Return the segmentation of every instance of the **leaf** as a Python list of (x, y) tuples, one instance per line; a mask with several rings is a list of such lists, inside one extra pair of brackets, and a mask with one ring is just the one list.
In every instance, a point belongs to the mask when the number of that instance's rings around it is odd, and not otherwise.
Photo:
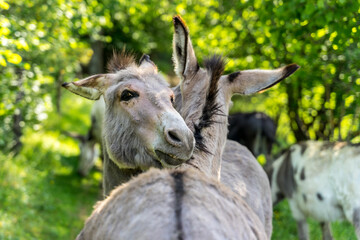
[(5, 0), (0, 0), (0, 8), (7, 10), (9, 9), (9, 4), (4, 1)]
[(4, 67), (8, 66), (7, 65), (6, 61), (3, 57), (3, 56), (0, 55), (0, 65)]
[(7, 61), (10, 63), (17, 64), (21, 63), (22, 59), (23, 58), (19, 55), (15, 53), (11, 54), (11, 55), (7, 57)]

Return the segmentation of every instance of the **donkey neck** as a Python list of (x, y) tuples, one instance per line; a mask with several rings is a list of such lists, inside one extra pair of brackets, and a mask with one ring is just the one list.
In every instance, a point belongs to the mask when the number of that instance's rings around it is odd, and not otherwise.
[[(194, 168), (201, 171), (207, 175), (220, 179), (221, 163), (221, 159), (223, 150), (225, 146), (226, 139), (227, 133), (227, 114), (229, 110), (230, 98), (226, 98), (226, 97), (220, 86), (220, 88), (217, 97), (217, 102), (219, 102), (219, 110), (220, 110), (218, 115), (213, 116), (213, 124), (208, 128), (204, 129), (202, 134), (205, 140), (204, 143), (208, 152), (200, 151), (196, 148), (194, 152), (194, 157), (180, 167), (181, 168)], [(183, 107), (183, 98), (181, 93), (180, 84), (172, 89), (175, 95), (175, 107), (180, 114)], [(192, 110), (197, 113), (200, 106), (196, 106), (198, 107)]]
[[(129, 181), (132, 177), (134, 177), (143, 172), (140, 168), (131, 169), (129, 168), (119, 168), (110, 158), (106, 150), (105, 146), (103, 146), (104, 152), (104, 157), (103, 178), (103, 191), (104, 197), (108, 196), (113, 189), (118, 186)], [(104, 145), (105, 145), (105, 141), (103, 141)]]

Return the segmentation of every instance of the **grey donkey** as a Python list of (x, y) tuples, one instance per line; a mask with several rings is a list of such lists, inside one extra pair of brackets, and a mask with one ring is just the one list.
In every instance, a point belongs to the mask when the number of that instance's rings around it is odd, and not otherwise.
[[(213, 128), (217, 123), (217, 118), (223, 118), (216, 97), (218, 93), (218, 88), (217, 84), (224, 67), (223, 61), (219, 58), (214, 58), (205, 62), (209, 76), (192, 84), (194, 80), (182, 82), (182, 92), (185, 96), (191, 91), (202, 99), (195, 102), (190, 99), (183, 101), (183, 105), (192, 108), (190, 119), (184, 119), (192, 130), (196, 145), (191, 158), (179, 167), (183, 169), (170, 170), (166, 169), (159, 170), (153, 169), (139, 175), (135, 178), (112, 191), (108, 198), (97, 204), (94, 211), (86, 222), (85, 226), (76, 239), (84, 239), (267, 239), (264, 227), (258, 217), (242, 198), (220, 183), (216, 178), (207, 175), (191, 162), (200, 158), (204, 166), (211, 165), (212, 157), (208, 144), (214, 138), (218, 138), (219, 131), (215, 132)], [(190, 104), (197, 104), (196, 109)], [(202, 84), (209, 81), (209, 84)]]
[[(230, 188), (244, 199), (259, 217), (265, 227), (268, 238), (270, 238), (272, 230), (272, 209), (271, 192), (268, 178), (263, 169), (249, 150), (245, 147), (233, 141), (226, 139), (228, 126), (227, 117), (217, 118), (217, 124), (213, 126), (213, 133), (218, 135), (217, 139), (212, 137), (209, 149), (212, 149), (212, 164), (205, 168), (202, 165), (201, 159), (197, 162), (193, 162), (199, 169), (206, 169), (206, 173), (219, 179), (224, 184)], [(216, 100), (222, 113), (228, 113), (231, 102), (231, 98), (233, 94), (252, 94), (266, 89), (274, 85), (289, 76), (297, 70), (299, 66), (295, 64), (291, 64), (279, 69), (273, 70), (244, 70), (221, 76), (219, 82), (219, 89)], [(192, 45), (188, 29), (184, 21), (177, 15), (174, 20), (173, 57), (175, 68), (177, 74), (183, 82), (192, 81), (188, 85), (194, 84), (201, 79), (205, 79), (208, 74), (207, 69), (200, 68)], [(181, 91), (182, 85), (178, 85), (174, 90), (176, 97), (175, 106), (182, 116), (186, 118), (192, 111), (196, 111), (196, 105), (192, 105), (193, 109), (183, 105), (183, 101), (191, 99), (196, 102), (200, 98), (195, 94), (182, 95)]]
[[(221, 165), (221, 181), (243, 197), (258, 215), (266, 227), (268, 236), (271, 236), (271, 204), (269, 183), (265, 174), (250, 152), (243, 146), (227, 140), (224, 164), (221, 164), (221, 155), (226, 141), (226, 118), (219, 115), (216, 120), (219, 124), (214, 125), (212, 134), (219, 134), (217, 138), (213, 138), (205, 144), (212, 152), (212, 161), (204, 161), (200, 158), (190, 161), (178, 160), (182, 158), (170, 153), (164, 156), (162, 152), (156, 151), (150, 147), (149, 152), (154, 152), (161, 156), (166, 158), (162, 160), (149, 161), (149, 165), (156, 167), (170, 167), (174, 161), (169, 162), (169, 158), (177, 161), (185, 167), (190, 165), (202, 171), (209, 176), (219, 178)], [(219, 90), (216, 99), (223, 113), (227, 113), (233, 93), (249, 94), (266, 89), (290, 75), (297, 69), (297, 65), (293, 64), (276, 70), (247, 70), (220, 77)], [(210, 72), (199, 67), (191, 43), (187, 27), (178, 15), (174, 20), (175, 31), (174, 36), (174, 58), (177, 72), (182, 79), (182, 83), (193, 78), (206, 83), (205, 79), (209, 76)], [(130, 167), (126, 165), (127, 161), (120, 158), (110, 160), (108, 156), (114, 156), (105, 152), (105, 167), (104, 172), (105, 194), (107, 195), (112, 188), (126, 181), (132, 176), (137, 174), (147, 168), (135, 162), (141, 152), (133, 151), (134, 164)], [(177, 109), (188, 122), (194, 131), (194, 126), (187, 116), (191, 116), (193, 111), (197, 111), (199, 107), (192, 109), (183, 104), (183, 99), (191, 99), (195, 104), (203, 99), (200, 95), (181, 95), (181, 84), (173, 90), (175, 94), (175, 105)], [(133, 136), (141, 139), (141, 134), (138, 134), (137, 129), (131, 129), (120, 121), (122, 129), (109, 126), (107, 122), (116, 121), (106, 118), (113, 117), (112, 110), (107, 103), (104, 126), (105, 140), (106, 145), (106, 132), (117, 130), (117, 136), (128, 135), (129, 130)], [(97, 91), (94, 95), (86, 83), (80, 82), (66, 84), (67, 88), (82, 96), (84, 87), (92, 99), (99, 97), (102, 91), (107, 95), (104, 86), (96, 87)], [(124, 152), (132, 148), (131, 141), (117, 141), (125, 144), (115, 144), (119, 148), (123, 147)], [(121, 118), (119, 113), (117, 119), (118, 123)], [(89, 79), (98, 79), (98, 75)], [(156, 131), (153, 136), (160, 132)], [(149, 160), (155, 159), (151, 156)], [(105, 103), (107, 98), (105, 95)]]

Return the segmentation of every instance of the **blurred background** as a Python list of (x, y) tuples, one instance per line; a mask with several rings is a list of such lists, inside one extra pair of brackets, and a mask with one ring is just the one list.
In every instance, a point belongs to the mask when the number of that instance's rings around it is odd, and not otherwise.
[[(76, 172), (79, 156), (78, 142), (64, 133), (73, 132), (85, 135), (90, 125), (90, 112), (93, 102), (68, 93), (61, 88), (62, 83), (76, 80), (89, 75), (106, 71), (106, 63), (114, 49), (126, 48), (137, 54), (139, 59), (143, 53), (148, 54), (173, 86), (177, 81), (171, 60), (172, 50), (172, 17), (179, 13), (187, 22), (197, 56), (201, 63), (204, 57), (214, 53), (221, 54), (227, 58), (226, 72), (256, 68), (273, 69), (295, 62), (302, 67), (292, 76), (270, 90), (253, 96), (235, 96), (231, 113), (257, 111), (265, 113), (273, 119), (277, 126), (276, 141), (273, 151), (273, 156), (295, 142), (311, 139), (318, 140), (341, 140), (360, 143), (359, 99), (360, 81), (360, 0), (348, 0), (241, 0), (237, 1), (199, 0), (178, 1), (156, 0), (0, 0), (0, 216), (0, 239), (74, 239), (79, 232), (94, 203), (101, 198), (101, 161), (97, 161), (96, 166), (87, 177), (80, 177)], [(275, 207), (273, 239), (297, 239), (296, 224), (289, 211), (288, 205), (284, 202)], [(347, 223), (333, 223), (334, 238), (341, 239), (355, 239), (354, 228)], [(311, 223), (310, 236), (320, 236), (320, 226)]]

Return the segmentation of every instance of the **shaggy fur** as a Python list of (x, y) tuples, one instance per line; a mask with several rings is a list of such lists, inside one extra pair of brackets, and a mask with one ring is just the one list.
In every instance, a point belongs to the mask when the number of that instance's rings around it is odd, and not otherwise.
[(137, 65), (136, 64), (135, 57), (132, 52), (127, 52), (125, 48), (122, 48), (124, 49), (120, 52), (113, 51), (113, 55), (111, 59), (108, 61), (107, 68), (110, 73), (116, 73), (116, 72), (129, 67)]
[(220, 104), (216, 101), (218, 93), (218, 83), (222, 74), (224, 70), (225, 64), (224, 60), (219, 56), (214, 55), (213, 57), (205, 60), (204, 63), (206, 70), (211, 74), (209, 88), (206, 96), (206, 100), (199, 123), (194, 126), (195, 131), (194, 134), (196, 142), (196, 147), (201, 151), (211, 154), (211, 152), (206, 147), (206, 143), (204, 143), (203, 138), (201, 134), (202, 129), (208, 127), (212, 124), (217, 123), (213, 121), (213, 116), (216, 115), (223, 114), (220, 109)]

